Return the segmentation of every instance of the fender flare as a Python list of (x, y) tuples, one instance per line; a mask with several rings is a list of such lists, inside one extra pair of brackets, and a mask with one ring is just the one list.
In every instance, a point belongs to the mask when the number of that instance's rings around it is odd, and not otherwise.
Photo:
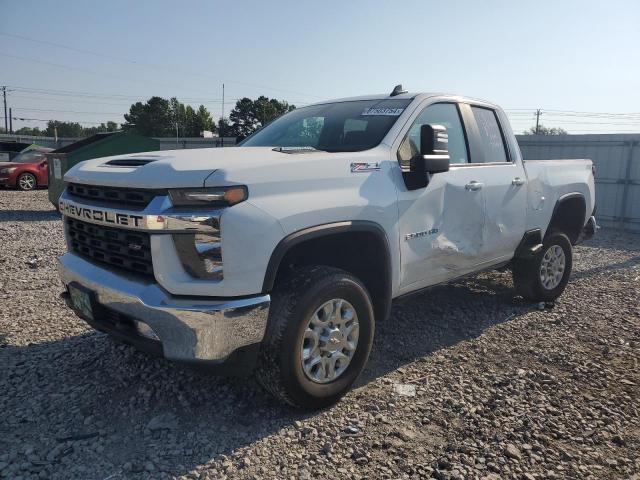
[(384, 230), (379, 224), (371, 221), (354, 220), (352, 221), (343, 221), (323, 224), (305, 228), (292, 233), (283, 238), (277, 245), (272, 253), (268, 263), (264, 278), (262, 292), (270, 292), (273, 288), (278, 270), (282, 260), (290, 249), (297, 245), (306, 241), (326, 236), (343, 233), (354, 232), (363, 232), (372, 233), (379, 238), (384, 246), (384, 265), (385, 275), (388, 280), (389, 286), (388, 290), (391, 291), (391, 262), (390, 247), (388, 239)]
[[(557, 217), (558, 213), (563, 205), (569, 200), (576, 199), (580, 199), (584, 207), (583, 217), (580, 220), (580, 229), (577, 233), (579, 234), (580, 231), (584, 225), (586, 213), (587, 213), (587, 204), (586, 199), (584, 194), (579, 192), (572, 192), (565, 194), (561, 195), (557, 200), (554, 206), (549, 222), (545, 231), (545, 237), (550, 231), (551, 225), (553, 225), (554, 221)], [(572, 245), (574, 242), (572, 239)]]
[[(280, 241), (272, 253), (265, 274), (262, 291), (266, 293), (272, 291), (278, 271), (285, 256), (292, 248), (304, 242), (324, 237), (328, 237), (345, 233), (369, 233), (374, 235), (382, 247), (379, 257), (382, 262), (382, 274), (376, 275), (375, 290), (371, 292), (376, 320), (385, 320), (389, 315), (391, 310), (392, 296), (392, 276), (390, 243), (383, 228), (375, 222), (369, 221), (353, 220), (324, 224), (306, 228), (292, 233)], [(371, 278), (361, 278), (365, 285), (371, 287)]]

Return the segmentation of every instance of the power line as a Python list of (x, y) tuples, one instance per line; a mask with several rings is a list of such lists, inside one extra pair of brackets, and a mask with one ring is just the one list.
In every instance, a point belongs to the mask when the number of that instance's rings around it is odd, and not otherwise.
[[(625, 118), (640, 119), (640, 113), (635, 112), (621, 113), (593, 112), (584, 112), (565, 110), (553, 110), (541, 109), (541, 112), (548, 116), (566, 116), (586, 118)], [(513, 109), (514, 110), (509, 109), (505, 110), (509, 116), (532, 116), (536, 114), (537, 110)]]
[[(21, 92), (46, 95), (63, 96), (82, 97), (108, 99), (129, 100), (138, 100), (149, 96), (149, 94), (133, 95), (128, 95), (109, 93), (86, 92), (82, 91), (62, 90), (28, 87), (11, 86), (14, 89)], [(195, 102), (200, 101), (215, 102), (222, 100), (219, 98), (189, 97), (182, 97), (183, 100), (189, 100)]]
[(114, 112), (105, 112), (85, 111), (63, 110), (50, 109), (28, 108), (13, 108), (16, 110), (34, 111), (43, 112), (70, 113), (79, 114), (92, 114), (109, 115), (113, 115), (122, 116), (122, 113)]
[(230, 83), (286, 93), (291, 93), (308, 97), (322, 99), (322, 96), (285, 89), (250, 83), (242, 81), (216, 78), (202, 72), (187, 70), (181, 67), (174, 66), (160, 65), (148, 62), (143, 62), (85, 49), (83, 49), (49, 41), (36, 39), (6, 32), (0, 32), (0, 35), (6, 36), (28, 41), (52, 46), (84, 54), (93, 55), (130, 64), (168, 71), (173, 73), (177, 70), (209, 79), (214, 79), (222, 83)]
[[(147, 80), (129, 77), (125, 77), (105, 72), (98, 72), (93, 70), (77, 67), (57, 63), (53, 62), (16, 55), (4, 52), (0, 52), (0, 56), (3, 56), (20, 60), (66, 69), (90, 74), (102, 77), (108, 77), (120, 80), (149, 84)], [(175, 85), (164, 84), (165, 88), (168, 86), (175, 89)], [(154, 82), (159, 84), (159, 82)]]
[[(24, 95), (19, 95), (13, 94), (10, 98), (15, 98), (31, 100), (49, 102), (62, 102), (68, 104), (70, 100), (67, 98), (43, 98), (38, 96)], [(76, 103), (87, 103), (93, 105), (127, 106), (125, 107), (131, 106), (131, 102), (120, 103), (108, 102), (102, 102), (90, 100), (82, 99), (74, 99), (73, 102)]]
[[(23, 93), (28, 93), (36, 95), (46, 95), (79, 98), (86, 99), (96, 98), (101, 99), (128, 100), (140, 101), (140, 99), (148, 98), (150, 94), (140, 95), (127, 95), (77, 91), (59, 90), (24, 87), (10, 86), (16, 91)], [(188, 97), (180, 97), (180, 100), (185, 103), (215, 104), (222, 103), (222, 98)], [(307, 105), (307, 102), (289, 101), (290, 104)], [(228, 98), (225, 100), (234, 102), (242, 99), (237, 97), (235, 98)]]
[[(21, 117), (17, 117), (13, 116), (13, 120), (25, 121), (35, 121), (44, 122), (55, 121), (59, 121), (61, 120), (51, 119), (27, 118)], [(98, 125), (100, 125), (107, 122), (98, 122), (83, 120), (76, 120), (72, 122), (69, 123), (91, 124)]]
[(640, 112), (622, 113), (599, 112), (571, 111), (573, 110), (549, 110), (545, 109), (545, 111), (550, 112), (558, 112), (564, 114), (577, 114), (590, 115), (594, 114), (601, 115), (609, 115), (613, 116), (620, 115), (640, 115)]

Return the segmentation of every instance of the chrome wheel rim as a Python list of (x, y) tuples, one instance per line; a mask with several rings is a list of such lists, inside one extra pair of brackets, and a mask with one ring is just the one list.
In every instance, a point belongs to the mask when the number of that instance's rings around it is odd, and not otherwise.
[(559, 245), (552, 245), (545, 253), (542, 260), (540, 268), (540, 279), (544, 288), (548, 290), (552, 290), (558, 286), (562, 280), (564, 274), (566, 262), (564, 251)]
[(357, 349), (359, 330), (358, 318), (355, 308), (347, 301), (343, 299), (333, 299), (326, 302), (317, 309), (308, 321), (302, 340), (301, 351), (301, 362), (304, 373), (312, 382), (324, 384), (335, 380), (341, 376), (348, 367)]
[(29, 190), (33, 188), (35, 184), (35, 178), (30, 175), (24, 175), (20, 177), (19, 182), (21, 188), (25, 190)]

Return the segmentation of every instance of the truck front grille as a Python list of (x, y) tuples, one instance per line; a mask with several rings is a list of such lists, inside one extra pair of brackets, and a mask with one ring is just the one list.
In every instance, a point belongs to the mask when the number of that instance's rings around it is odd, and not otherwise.
[(144, 209), (156, 195), (165, 195), (168, 193), (164, 190), (140, 189), (87, 185), (72, 183), (68, 183), (66, 191), (69, 196), (77, 198), (97, 200), (113, 206), (130, 209)]
[(145, 232), (137, 232), (101, 226), (66, 217), (66, 230), (67, 242), (69, 251), (91, 260), (106, 264), (113, 267), (140, 275), (153, 278), (153, 270), (150, 247), (150, 235)]

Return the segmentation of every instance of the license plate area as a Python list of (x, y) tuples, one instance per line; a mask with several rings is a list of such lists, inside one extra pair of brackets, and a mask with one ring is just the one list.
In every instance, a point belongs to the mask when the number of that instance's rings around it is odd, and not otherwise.
[(90, 290), (76, 283), (69, 283), (68, 288), (70, 297), (71, 305), (78, 316), (87, 320), (94, 321), (94, 293)]

